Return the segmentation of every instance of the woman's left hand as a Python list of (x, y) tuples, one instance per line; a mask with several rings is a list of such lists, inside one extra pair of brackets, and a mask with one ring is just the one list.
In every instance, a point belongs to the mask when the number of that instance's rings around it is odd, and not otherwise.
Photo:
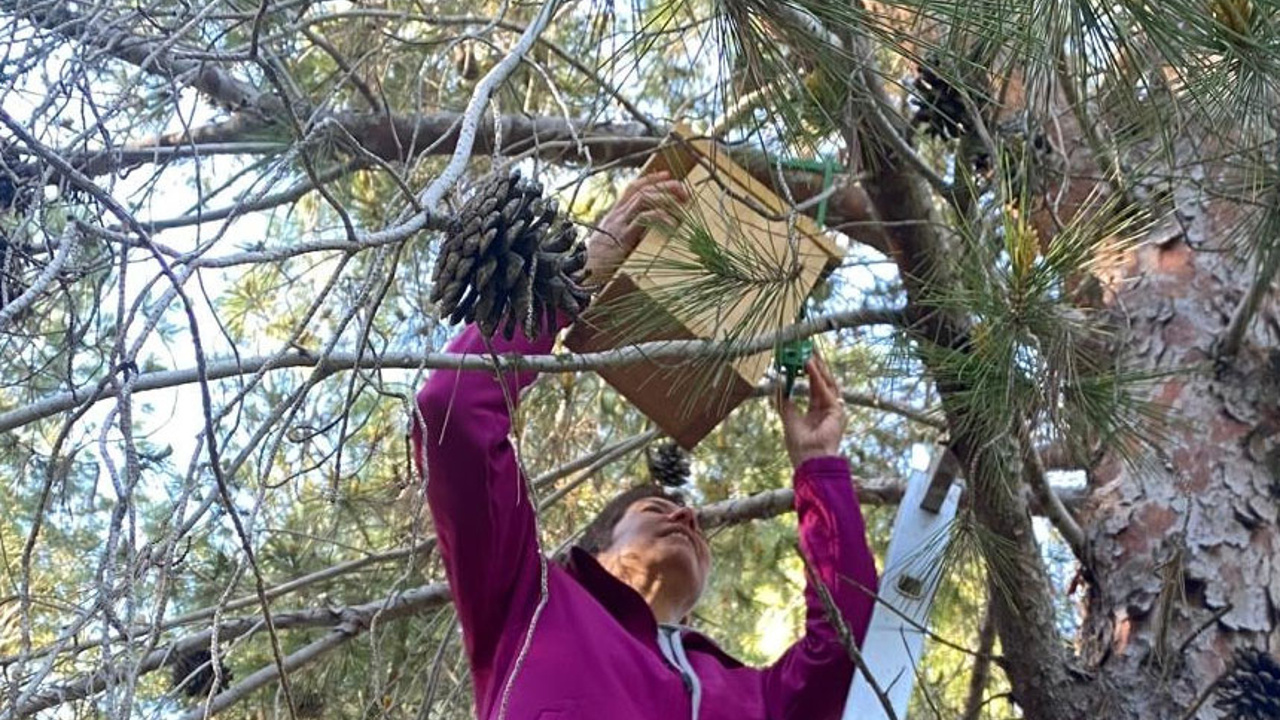
[(838, 455), (846, 418), (844, 405), (839, 385), (817, 350), (805, 366), (809, 384), (809, 402), (807, 411), (802, 414), (793, 400), (784, 396), (780, 387), (775, 403), (782, 418), (785, 443), (793, 466), (798, 467), (808, 459)]
[(690, 198), (689, 190), (681, 180), (673, 179), (667, 171), (642, 176), (628, 186), (622, 196), (605, 216), (587, 242), (589, 283), (600, 285), (604, 284), (638, 243), (650, 226), (662, 223), (674, 225), (676, 220), (672, 212), (675, 206), (688, 202)]

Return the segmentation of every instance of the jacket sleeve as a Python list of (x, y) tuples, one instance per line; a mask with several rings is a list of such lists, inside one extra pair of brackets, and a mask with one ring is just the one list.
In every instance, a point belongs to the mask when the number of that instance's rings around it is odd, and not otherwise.
[[(531, 607), (539, 589), (538, 541), (535, 520), (514, 449), (508, 438), (511, 422), (507, 401), (517, 403), (521, 390), (537, 378), (534, 372), (505, 373), (506, 392), (493, 371), (435, 370), (416, 397), (420, 416), (414, 417), (411, 430), (417, 466), (425, 475), (427, 498), (465, 642), (479, 684), (491, 679), (504, 629), (519, 622), (511, 615)], [(510, 342), (496, 335), (490, 343), (497, 354), (541, 354), (550, 351), (554, 336), (549, 333), (531, 342), (518, 335)], [(449, 353), (484, 355), (489, 353), (475, 325), (469, 326), (448, 345)]]
[[(825, 457), (807, 460), (795, 471), (794, 486), (801, 548), (812, 572), (819, 576), (860, 648), (865, 639), (878, 587), (875, 562), (867, 542), (863, 517), (855, 494), (847, 460), (842, 457)], [(810, 580), (805, 590), (806, 622), (804, 635), (773, 665), (764, 671), (764, 694), (770, 720), (801, 718), (816, 720), (839, 717), (855, 668), (826, 612), (821, 596)]]

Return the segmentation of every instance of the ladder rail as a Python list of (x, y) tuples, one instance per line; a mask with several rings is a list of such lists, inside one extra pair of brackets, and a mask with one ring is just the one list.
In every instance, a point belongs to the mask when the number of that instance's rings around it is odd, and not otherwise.
[[(962, 489), (954, 480), (953, 464), (946, 450), (939, 448), (928, 471), (913, 471), (896, 516), (881, 578), (879, 593), (862, 652), (867, 669), (887, 698), (897, 719), (905, 718), (926, 636), (918, 629), (927, 626), (932, 603), (941, 581), (940, 563), (946, 547), (951, 524), (956, 514)], [(842, 720), (886, 720), (890, 717), (876, 693), (861, 672), (857, 672), (851, 683)]]

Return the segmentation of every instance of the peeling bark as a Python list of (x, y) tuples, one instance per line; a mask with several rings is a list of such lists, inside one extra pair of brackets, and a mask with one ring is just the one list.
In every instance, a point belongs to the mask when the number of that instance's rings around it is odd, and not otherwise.
[[(1224, 205), (1199, 206), (1184, 202), (1179, 214), (1187, 220), (1185, 234), (1141, 247), (1119, 271), (1111, 304), (1126, 355), (1136, 369), (1172, 373), (1152, 385), (1149, 397), (1167, 406), (1172, 423), (1154, 462), (1133, 468), (1110, 454), (1089, 472), (1089, 497), (1083, 517), (1097, 560), (1098, 585), (1088, 597), (1080, 647), (1082, 656), (1101, 672), (1121, 707), (1115, 718), (1177, 717), (1225, 670), (1232, 648), (1277, 646), (1280, 611), (1280, 491), (1280, 349), (1280, 316), (1274, 303), (1264, 304), (1233, 360), (1215, 363), (1215, 347), (1252, 279), (1252, 274), (1232, 261), (1233, 254), (1211, 251), (1228, 243), (1234, 209)], [(1209, 701), (1194, 716), (1205, 720), (1221, 717)]]

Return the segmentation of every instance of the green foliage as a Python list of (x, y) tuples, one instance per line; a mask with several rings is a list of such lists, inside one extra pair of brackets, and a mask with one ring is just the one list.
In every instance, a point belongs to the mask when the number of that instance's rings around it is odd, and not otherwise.
[(948, 382), (958, 387), (946, 400), (965, 431), (992, 438), (1012, 431), (1020, 418), (1027, 418), (1049, 438), (1064, 440), (1082, 460), (1099, 445), (1119, 450), (1135, 459), (1142, 448), (1158, 442), (1160, 410), (1144, 398), (1143, 387), (1152, 377), (1124, 370), (1109, 351), (1110, 329), (1079, 301), (1085, 285), (1135, 246), (1151, 227), (1145, 216), (1114, 196), (1096, 200), (1046, 242), (1026, 213), (1010, 206), (997, 213), (990, 224), (960, 226), (953, 284), (929, 297), (926, 303), (942, 311), (963, 313), (969, 321), (970, 335), (955, 347), (925, 343), (918, 349)]

